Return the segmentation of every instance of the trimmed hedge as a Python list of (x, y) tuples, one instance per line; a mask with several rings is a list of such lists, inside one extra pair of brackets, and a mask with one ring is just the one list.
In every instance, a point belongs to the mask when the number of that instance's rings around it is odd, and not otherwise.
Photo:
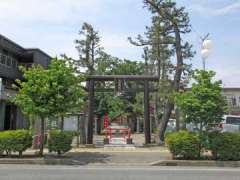
[(209, 134), (209, 148), (212, 152), (213, 156), (214, 159), (223, 160), (232, 160), (237, 161), (235, 160), (240, 160), (240, 133), (231, 133), (227, 132), (221, 133), (217, 132), (213, 132)]
[(12, 151), (13, 152), (18, 152), (20, 157), (22, 154), (26, 149), (31, 147), (32, 145), (32, 134), (30, 131), (24, 130), (14, 130), (12, 131), (6, 131), (0, 132), (0, 153), (2, 153), (6, 152), (7, 155), (10, 155)]
[(48, 143), (48, 147), (50, 152), (57, 152), (58, 154), (59, 155), (68, 152), (70, 149), (71, 151), (72, 146), (71, 146), (74, 134), (70, 132), (53, 131), (50, 132), (50, 137)]
[(172, 154), (174, 159), (176, 158), (191, 159), (197, 159), (199, 156), (199, 152), (200, 142), (199, 138), (196, 134), (188, 132), (189, 131), (181, 131), (179, 132), (171, 133), (167, 135), (166, 140), (167, 146), (168, 144), (169, 149)]

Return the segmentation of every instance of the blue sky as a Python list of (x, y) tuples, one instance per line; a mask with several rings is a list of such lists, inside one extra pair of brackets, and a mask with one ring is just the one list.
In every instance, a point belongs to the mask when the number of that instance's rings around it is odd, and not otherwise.
[[(142, 34), (145, 30), (145, 26), (150, 24), (150, 15), (147, 9), (143, 8), (142, 0), (0, 0), (0, 33), (15, 41), (25, 47), (37, 47), (42, 49), (53, 56), (65, 53), (73, 57), (77, 56), (73, 41), (77, 38), (77, 34), (83, 22), (89, 22), (98, 30), (102, 38), (102, 45), (105, 49), (105, 51), (115, 56), (135, 60), (141, 60), (142, 48), (135, 47), (128, 43), (127, 37), (132, 36), (133, 38), (137, 34)], [(179, 5), (184, 5), (189, 12), (193, 29), (191, 34), (187, 38), (193, 45), (197, 53), (192, 62), (194, 68), (201, 68), (200, 43), (200, 36), (209, 33), (214, 45), (213, 49), (210, 56), (207, 60), (207, 68), (217, 72), (217, 79), (222, 79), (225, 87), (240, 87), (240, 73), (239, 69), (240, 65), (240, 34), (240, 0), (176, 0)]]

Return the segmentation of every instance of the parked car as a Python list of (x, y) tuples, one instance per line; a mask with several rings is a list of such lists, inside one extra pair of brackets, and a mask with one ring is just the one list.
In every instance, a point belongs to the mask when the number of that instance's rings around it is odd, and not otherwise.
[(222, 128), (222, 132), (240, 132), (240, 116), (228, 115), (224, 115), (223, 119), (224, 119), (220, 124), (219, 126), (221, 130)]
[(166, 132), (175, 132), (176, 130), (176, 119), (169, 119), (169, 121), (167, 125)]

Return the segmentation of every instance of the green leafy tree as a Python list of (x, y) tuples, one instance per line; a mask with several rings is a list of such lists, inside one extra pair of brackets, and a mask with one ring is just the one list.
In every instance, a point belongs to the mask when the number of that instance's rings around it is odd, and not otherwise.
[(101, 51), (99, 54), (98, 58), (96, 58), (95, 63), (96, 61), (95, 70), (95, 74), (100, 75), (111, 75), (113, 74), (113, 70), (116, 69), (116, 68), (121, 61), (119, 58), (115, 57), (110, 55), (105, 52)]
[[(123, 82), (96, 82), (96, 88), (103, 89), (112, 89), (115, 93), (111, 92), (107, 92), (101, 93), (97, 92), (95, 97), (96, 101), (96, 106), (97, 112), (102, 115), (106, 112), (108, 112), (110, 117), (113, 118), (119, 115), (124, 115), (128, 116), (130, 114), (134, 113), (132, 104), (135, 102), (136, 91), (127, 91), (131, 89), (139, 88), (142, 84), (142, 82), (139, 83), (127, 81), (123, 81)], [(144, 65), (142, 62), (132, 61), (125, 59), (120, 59), (107, 54), (102, 52), (100, 56), (96, 60), (95, 72), (100, 75), (140, 75), (144, 73)], [(116, 93), (116, 83), (120, 86), (120, 83), (122, 84), (121, 97), (118, 97)]]
[(212, 81), (215, 74), (213, 71), (208, 71), (198, 70), (194, 73), (193, 77), (196, 82), (192, 84), (191, 91), (185, 93), (179, 94), (176, 97), (177, 104), (180, 108), (184, 115), (184, 118), (187, 123), (193, 123), (197, 125), (201, 125), (199, 130), (201, 134), (204, 126), (206, 130), (211, 126), (208, 125), (219, 123), (222, 121), (223, 116), (227, 111), (227, 103), (226, 99), (222, 94), (221, 81)]
[(137, 93), (135, 98), (135, 102), (131, 104), (133, 111), (137, 116), (142, 116), (144, 113), (144, 94), (142, 93)]
[(39, 65), (33, 67), (27, 70), (23, 68), (21, 68), (24, 74), (24, 81), (17, 80), (17, 84), (19, 85), (19, 91), (13, 101), (17, 105), (21, 108), (24, 113), (28, 115), (40, 117), (41, 121), (41, 134), (40, 155), (43, 155), (44, 141), (44, 126), (46, 118), (49, 117), (63, 115), (68, 112), (72, 109), (77, 107), (80, 108), (83, 104), (83, 100), (84, 92), (82, 88), (80, 83), (82, 79), (75, 76), (75, 69), (66, 66), (64, 61), (52, 60), (49, 69), (45, 69)]
[(82, 87), (80, 83), (84, 81), (84, 76), (77, 76), (75, 75), (76, 71), (72, 66), (66, 66), (66, 62), (62, 60), (52, 60), (52, 62), (49, 67), (49, 81), (51, 84), (51, 90), (54, 95), (53, 96), (54, 98), (55, 110), (58, 111), (58, 114), (61, 118), (61, 130), (63, 130), (64, 121), (63, 120), (64, 116), (68, 113), (80, 112), (82, 110), (84, 103), (83, 97), (85, 97), (85, 92)]
[(44, 68), (39, 65), (38, 65), (27, 70), (23, 68), (20, 69), (24, 72), (24, 81), (16, 80), (19, 85), (19, 91), (15, 98), (14, 99), (15, 104), (19, 106), (25, 114), (39, 116), (41, 120), (41, 134), (42, 136), (40, 148), (40, 155), (43, 155), (43, 151), (44, 131), (44, 123), (46, 118), (56, 113), (54, 107), (54, 102), (50, 101), (52, 95), (51, 93), (49, 81), (49, 77), (47, 72)]
[(106, 103), (107, 101), (108, 114), (111, 119), (118, 117), (120, 115), (122, 115), (126, 113), (124, 110), (125, 110), (125, 105), (124, 100), (119, 97), (113, 96), (107, 96), (107, 98)]
[(130, 103), (130, 105), (132, 109), (132, 113), (135, 117), (136, 121), (136, 129), (139, 133), (140, 128), (140, 124), (141, 124), (145, 123), (143, 122), (143, 118), (140, 118), (144, 116), (144, 93), (140, 92), (141, 93), (137, 93), (135, 97), (135, 101)]

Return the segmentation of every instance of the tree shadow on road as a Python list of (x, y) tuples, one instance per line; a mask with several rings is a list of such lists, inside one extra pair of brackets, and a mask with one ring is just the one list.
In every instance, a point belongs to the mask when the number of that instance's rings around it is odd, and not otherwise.
[(68, 157), (71, 159), (73, 164), (80, 165), (95, 164), (100, 163), (102, 163), (100, 164), (109, 162), (109, 157), (110, 159), (111, 155), (97, 152), (82, 152), (78, 153), (70, 152), (72, 153), (68, 153)]

